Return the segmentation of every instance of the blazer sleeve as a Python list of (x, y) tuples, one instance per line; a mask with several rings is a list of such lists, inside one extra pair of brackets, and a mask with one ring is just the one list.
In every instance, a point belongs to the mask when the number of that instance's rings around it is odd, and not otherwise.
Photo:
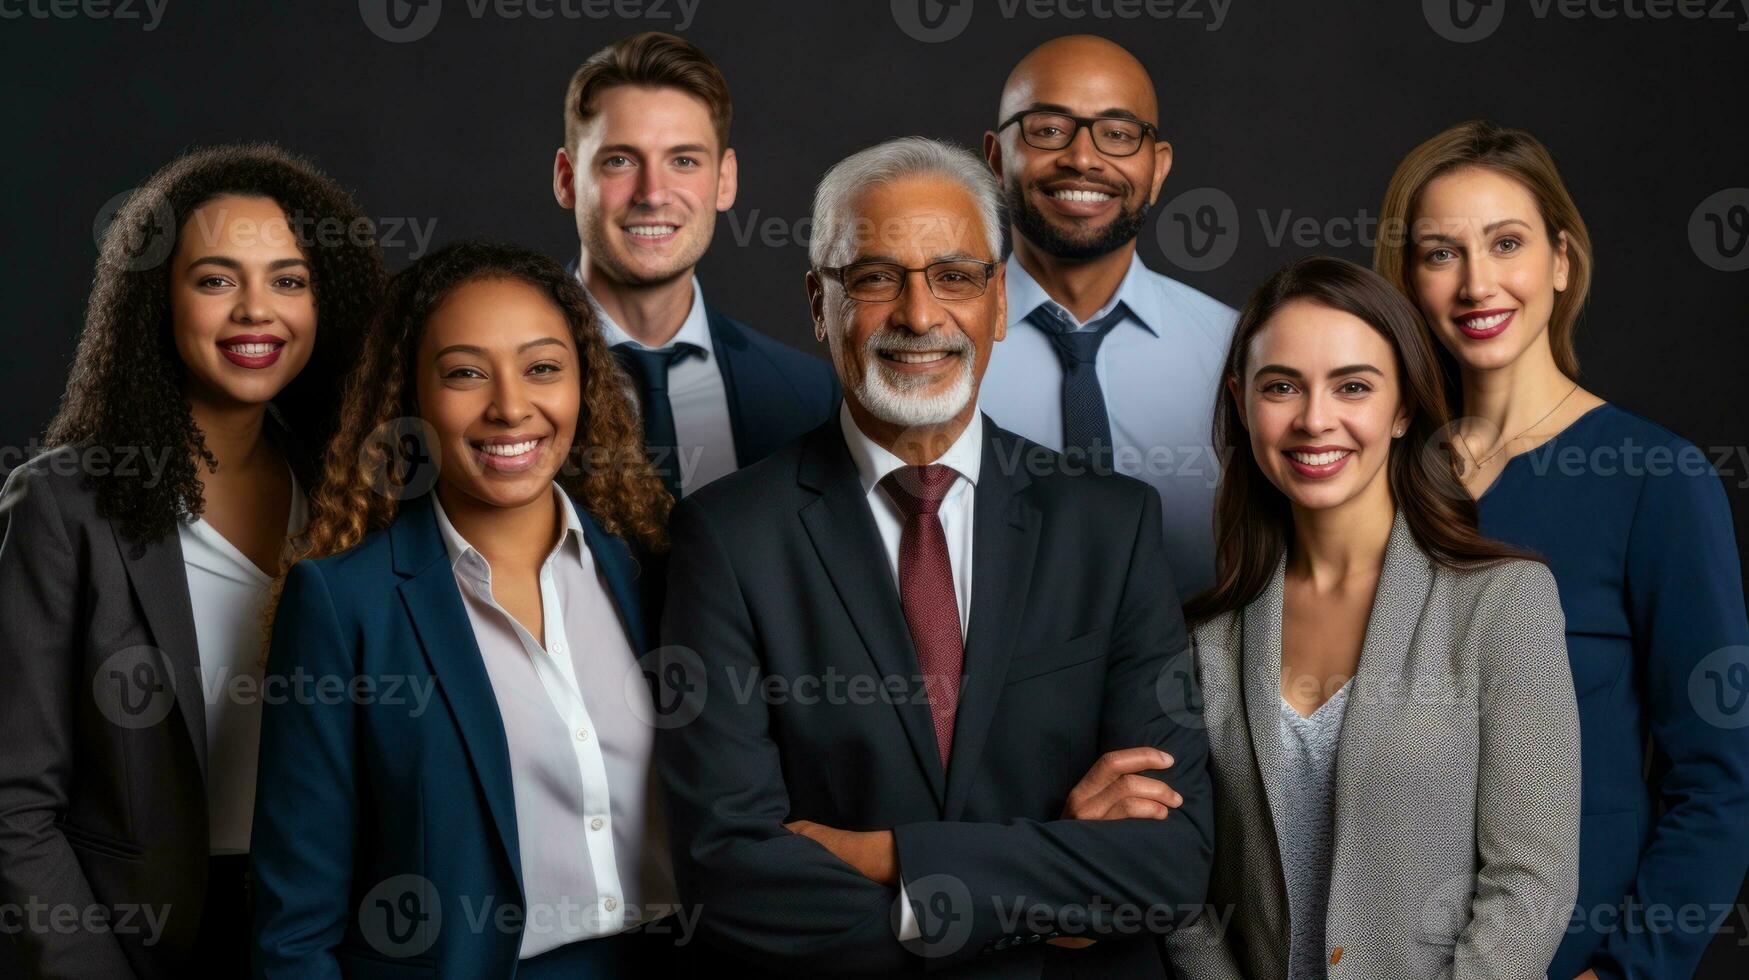
[(698, 909), (700, 931), (715, 943), (769, 969), (789, 973), (831, 973), (848, 969), (895, 972), (911, 969), (915, 961), (899, 942), (892, 916), (897, 891), (867, 879), (816, 842), (783, 827), (791, 807), (765, 701), (757, 697), (735, 697), (734, 679), (762, 676), (757, 637), (731, 561), (705, 514), (691, 501), (683, 501), (673, 515), (662, 647), (657, 653), (658, 760), (665, 789), (675, 871), (683, 902)]
[[(1710, 468), (1703, 473), (1682, 472), (1647, 476), (1640, 492), (1628, 545), (1626, 597), (1644, 689), (1644, 705), (1654, 749), (1652, 788), (1659, 809), (1639, 861), (1631, 893), (1644, 908), (1721, 910), (1734, 904), (1749, 867), (1749, 719), (1749, 707), (1740, 700), (1749, 688), (1741, 678), (1749, 661), (1749, 627), (1746, 623), (1742, 577), (1730, 508), (1721, 484)], [(1590, 965), (1605, 980), (1642, 976), (1687, 977), (1695, 972), (1712, 936), (1710, 929), (1614, 929)]]
[[(76, 609), (83, 591), (80, 568), (54, 496), (51, 479), (25, 464), (9, 474), (0, 500), (12, 502), (5, 540), (0, 546), (0, 687), (0, 813), (0, 902), (17, 909), (36, 903), (90, 910), (98, 904), (78, 861), (58, 825), (68, 806), (68, 787), (75, 760), (75, 699), (82, 695), (80, 635)], [(28, 928), (14, 932), (25, 967), (39, 977), (133, 976), (118, 941), (109, 930)]]
[(1564, 621), (1554, 577), (1542, 563), (1521, 561), (1509, 564), (1488, 582), (1478, 600), (1480, 709), (1476, 809), (1479, 866), (1469, 920), (1458, 938), (1452, 975), (1455, 980), (1514, 977), (1541, 980), (1564, 935), (1577, 892), (1578, 859), (1580, 748), (1576, 701), (1565, 645)]
[[(1046, 938), (1068, 931), (1093, 936), (1134, 935), (1138, 929), (1163, 933), (1192, 919), (1203, 909), (1212, 865), (1213, 815), (1206, 732), (1200, 724), (1186, 723), (1200, 703), (1190, 647), (1163, 546), (1159, 495), (1138, 485), (1140, 505), (1127, 533), (1113, 537), (1131, 543), (1126, 579), (1116, 615), (1100, 721), (1101, 752), (1147, 744), (1162, 749), (1175, 759), (1170, 769), (1145, 773), (1168, 782), (1185, 801), (1165, 819), (1009, 821), (999, 823), (923, 822), (895, 827), (902, 879), (915, 908), (962, 910), (971, 930), (962, 943), (945, 944), (930, 962), (951, 963), (1030, 939), (1032, 923), (1054, 922)], [(1008, 924), (997, 912), (1020, 904), (1028, 913)]]
[(341, 971), (333, 951), (344, 935), (351, 912), (353, 855), (356, 836), (355, 706), (349, 698), (297, 696), (301, 686), (289, 682), (294, 672), (314, 678), (354, 678), (353, 654), (343, 639), (327, 583), (315, 563), (302, 560), (291, 567), (277, 611), (263, 685), (264, 693), (282, 684), (287, 697), (264, 697), (250, 863), (254, 877), (254, 975), (258, 978), (341, 978)]

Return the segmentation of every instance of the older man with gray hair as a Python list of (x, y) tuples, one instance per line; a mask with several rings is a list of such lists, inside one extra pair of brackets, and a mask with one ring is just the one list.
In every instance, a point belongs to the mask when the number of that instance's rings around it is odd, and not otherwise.
[(1161, 537), (1159, 496), (1130, 477), (1095, 474), (996, 426), (978, 411), (978, 382), (1006, 326), (997, 185), (975, 155), (945, 144), (913, 137), (884, 143), (842, 160), (818, 185), (807, 290), (818, 337), (827, 343), (846, 395), (836, 418), (762, 461), (692, 494), (675, 511), (661, 662), (651, 666), (660, 726), (658, 744), (678, 881), (707, 941), (762, 968), (813, 974), (945, 972), (949, 976), (1163, 976), (1157, 937), (1200, 911), (1210, 866), (1212, 818), (1201, 707)]

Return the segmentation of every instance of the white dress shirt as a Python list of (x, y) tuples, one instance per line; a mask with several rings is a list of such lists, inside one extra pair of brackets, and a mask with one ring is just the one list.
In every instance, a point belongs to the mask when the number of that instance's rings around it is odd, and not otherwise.
[[(274, 579), (201, 517), (177, 525), (195, 630), (202, 679), (208, 764), (209, 854), (245, 854), (249, 849), (255, 792), (261, 709), (260, 698), (243, 696), (244, 691), (260, 691), (263, 639), (261, 616)], [(305, 496), (292, 474), (292, 496), (286, 535), (301, 531), (308, 520)]]
[[(1110, 422), (1115, 470), (1151, 484), (1162, 497), (1164, 537), (1177, 591), (1182, 599), (1214, 583), (1213, 502), (1221, 466), (1210, 444), (1213, 411), (1236, 318), (1235, 311), (1205, 294), (1145, 267), (1137, 256), (1112, 295), (1086, 323), (1062, 311), (1082, 328), (1124, 303), (1129, 314), (1106, 335), (1094, 364)], [(1026, 319), (1042, 304), (1058, 305), (1012, 255), (1006, 265), (1009, 329), (1005, 340), (994, 346), (979, 392), (980, 402), (996, 424), (1059, 452), (1063, 449), (1062, 366), (1054, 345), (1044, 330)]]
[(564, 523), (559, 538), (539, 569), (544, 647), (493, 597), (489, 562), (453, 526), (434, 494), (433, 501), (440, 531), (496, 698), (508, 745), (527, 915), (519, 955), (526, 959), (570, 942), (615, 934), (671, 911), (677, 898), (652, 760), (654, 729), (635, 713), (627, 694), (626, 677), (638, 668), (619, 611), (599, 573), (570, 497), (554, 484)]
[(692, 304), (678, 332), (666, 346), (652, 348), (635, 340), (596, 304), (609, 348), (625, 342), (647, 350), (667, 350), (681, 341), (697, 345), (704, 353), (684, 358), (668, 368), (668, 394), (673, 412), (683, 497), (705, 484), (736, 470), (737, 460), (726, 388), (712, 341), (701, 287), (696, 276), (692, 277)]
[[(964, 643), (970, 610), (976, 482), (981, 468), (984, 419), (976, 409), (971, 421), (935, 463), (947, 466), (958, 474), (937, 510), (945, 535)], [(856, 424), (846, 403), (841, 403), (839, 416), (844, 438), (861, 480), (896, 586), (899, 580), (899, 554), (904, 521), (902, 512), (879, 482), (888, 474), (908, 464), (864, 434)], [(920, 928), (901, 880), (899, 940), (906, 941), (920, 938)]]

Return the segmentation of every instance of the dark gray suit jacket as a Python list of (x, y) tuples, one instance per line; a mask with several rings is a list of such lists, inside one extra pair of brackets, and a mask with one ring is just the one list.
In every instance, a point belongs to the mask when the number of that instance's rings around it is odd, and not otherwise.
[[(946, 967), (949, 975), (1038, 976), (1042, 973), (1159, 977), (1163, 971), (1156, 937), (1202, 904), (1211, 854), (1211, 806), (1204, 732), (1183, 724), (1185, 689), (1166, 680), (1189, 675), (1189, 651), (1161, 537), (1159, 495), (1127, 476), (1068, 475), (1061, 456), (983, 420), (985, 445), (974, 500), (973, 587), (951, 763), (943, 772), (913, 647), (888, 561), (837, 417), (761, 462), (699, 489), (676, 509), (658, 685), (658, 748), (682, 900), (698, 905), (706, 939), (765, 968), (802, 973), (907, 973)], [(1166, 749), (1177, 763), (1161, 775), (1185, 796), (1185, 805), (1163, 820), (1059, 820), (1069, 791), (1103, 751), (1144, 744)], [(893, 830), (901, 879), (918, 915), (925, 942), (908, 950), (897, 938), (897, 890), (868, 880), (816, 843), (781, 826), (799, 818), (849, 830)], [(1100, 938), (1090, 949), (1047, 947), (1046, 938), (1084, 929)]]
[[(14, 936), (27, 975), (70, 978), (181, 977), (188, 972), (203, 908), (208, 862), (205, 707), (196, 637), (179, 538), (174, 533), (138, 548), (96, 512), (96, 491), (83, 485), (79, 447), (62, 447), (14, 469), (0, 494), (9, 522), (0, 553), (0, 903), (76, 909), (78, 923), (69, 929), (45, 909)], [(108, 926), (94, 928), (92, 916), (108, 916)]]

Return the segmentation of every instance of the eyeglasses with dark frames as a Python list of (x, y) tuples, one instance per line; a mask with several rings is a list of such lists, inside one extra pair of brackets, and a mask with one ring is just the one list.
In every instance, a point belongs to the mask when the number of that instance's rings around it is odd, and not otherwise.
[(1136, 154), (1145, 138), (1157, 138), (1158, 129), (1152, 124), (1131, 118), (1110, 116), (1080, 117), (1050, 110), (1025, 110), (1010, 117), (997, 127), (998, 132), (1018, 122), (1023, 140), (1030, 146), (1044, 150), (1060, 150), (1070, 145), (1082, 127), (1090, 128), (1095, 148), (1107, 156), (1124, 157)]
[(950, 301), (975, 299), (984, 293), (996, 263), (977, 260), (942, 260), (918, 269), (884, 261), (863, 261), (837, 267), (823, 267), (817, 270), (821, 275), (835, 279), (841, 283), (848, 297), (854, 300), (869, 302), (886, 302), (899, 298), (911, 272), (922, 272), (930, 291), (937, 299)]

